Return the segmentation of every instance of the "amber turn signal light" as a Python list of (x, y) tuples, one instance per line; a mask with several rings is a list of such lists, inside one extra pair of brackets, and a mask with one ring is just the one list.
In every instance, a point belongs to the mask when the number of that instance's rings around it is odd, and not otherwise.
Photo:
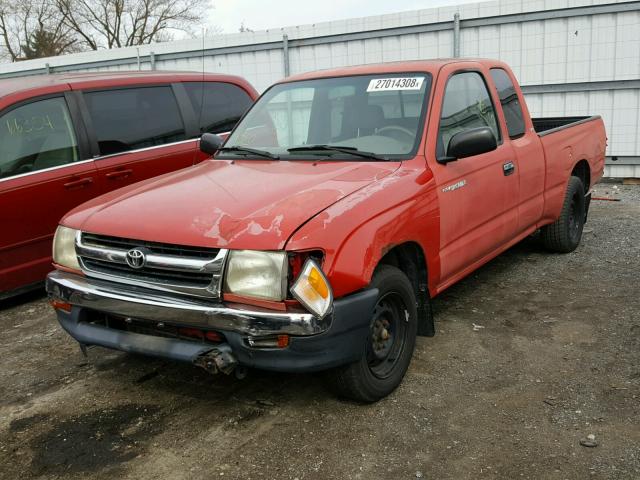
[(50, 299), (49, 302), (52, 307), (56, 310), (61, 310), (66, 312), (69, 313), (71, 312), (72, 306), (70, 303), (64, 302), (60, 300), (54, 299)]
[(294, 297), (305, 307), (310, 311), (319, 317), (324, 317), (329, 311), (332, 305), (333, 297), (330, 284), (320, 268), (313, 259), (308, 259), (299, 275), (290, 290)]
[(285, 334), (281, 334), (276, 336), (258, 337), (248, 337), (246, 341), (250, 347), (255, 348), (285, 348), (289, 346), (290, 340), (289, 335)]

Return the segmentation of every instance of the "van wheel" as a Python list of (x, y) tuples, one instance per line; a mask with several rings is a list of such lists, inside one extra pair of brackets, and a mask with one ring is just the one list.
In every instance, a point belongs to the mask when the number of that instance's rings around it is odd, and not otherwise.
[(584, 187), (582, 182), (578, 177), (572, 176), (569, 180), (568, 186), (560, 216), (557, 221), (542, 228), (541, 233), (541, 239), (544, 246), (551, 251), (563, 253), (568, 253), (574, 251), (580, 242), (585, 220), (585, 206)]
[(398, 268), (388, 265), (381, 265), (376, 269), (370, 286), (379, 289), (378, 297), (370, 323), (370, 330), (362, 356), (359, 361), (328, 372), (328, 379), (332, 388), (338, 395), (362, 402), (374, 402), (388, 395), (396, 389), (401, 382), (409, 366), (415, 345), (417, 330), (417, 316), (416, 299), (412, 285), (405, 274)]

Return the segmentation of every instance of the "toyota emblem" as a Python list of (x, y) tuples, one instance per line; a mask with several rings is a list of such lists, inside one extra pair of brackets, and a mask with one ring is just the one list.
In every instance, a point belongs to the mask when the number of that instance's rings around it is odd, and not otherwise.
[(127, 263), (131, 268), (136, 269), (140, 269), (144, 267), (146, 262), (146, 257), (145, 252), (140, 249), (135, 248), (128, 251), (125, 258)]

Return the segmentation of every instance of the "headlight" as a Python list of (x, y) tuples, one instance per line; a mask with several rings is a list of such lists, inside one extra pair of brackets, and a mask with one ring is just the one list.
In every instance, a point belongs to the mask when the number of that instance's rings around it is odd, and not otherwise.
[(225, 277), (224, 290), (226, 292), (244, 296), (275, 301), (282, 301), (286, 298), (287, 275), (287, 257), (286, 252), (275, 252), (244, 250), (231, 250), (228, 257)]
[(55, 233), (53, 244), (53, 261), (57, 264), (75, 270), (80, 270), (80, 265), (79, 265), (75, 249), (75, 241), (78, 230), (68, 228), (63, 226), (59, 226)]
[(308, 309), (320, 317), (323, 317), (329, 310), (332, 304), (333, 298), (332, 290), (328, 281), (317, 264), (313, 260), (309, 259), (305, 264), (300, 274), (293, 285), (291, 291), (295, 298), (303, 304)]

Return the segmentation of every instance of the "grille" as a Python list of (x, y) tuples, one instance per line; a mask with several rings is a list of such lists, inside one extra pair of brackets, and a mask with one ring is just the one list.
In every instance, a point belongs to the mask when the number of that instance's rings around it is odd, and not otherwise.
[(211, 283), (212, 277), (210, 273), (199, 274), (199, 273), (184, 272), (155, 268), (145, 267), (135, 270), (131, 268), (128, 265), (104, 261), (88, 259), (83, 259), (83, 264), (88, 270), (116, 276), (150, 282), (157, 282), (169, 285), (175, 284), (205, 288)]
[[(226, 250), (210, 248), (177, 245), (99, 235), (86, 233), (82, 233), (76, 245), (76, 249), (83, 269), (87, 275), (104, 279), (137, 286), (200, 297), (219, 298), (219, 286)], [(134, 248), (144, 251), (146, 262), (142, 268), (132, 268), (127, 262), (127, 252)]]
[(82, 240), (84, 244), (119, 249), (127, 251), (132, 248), (141, 247), (147, 248), (155, 253), (163, 255), (185, 256), (199, 258), (215, 258), (219, 252), (219, 249), (213, 248), (208, 248), (184, 246), (137, 240), (83, 233)]

